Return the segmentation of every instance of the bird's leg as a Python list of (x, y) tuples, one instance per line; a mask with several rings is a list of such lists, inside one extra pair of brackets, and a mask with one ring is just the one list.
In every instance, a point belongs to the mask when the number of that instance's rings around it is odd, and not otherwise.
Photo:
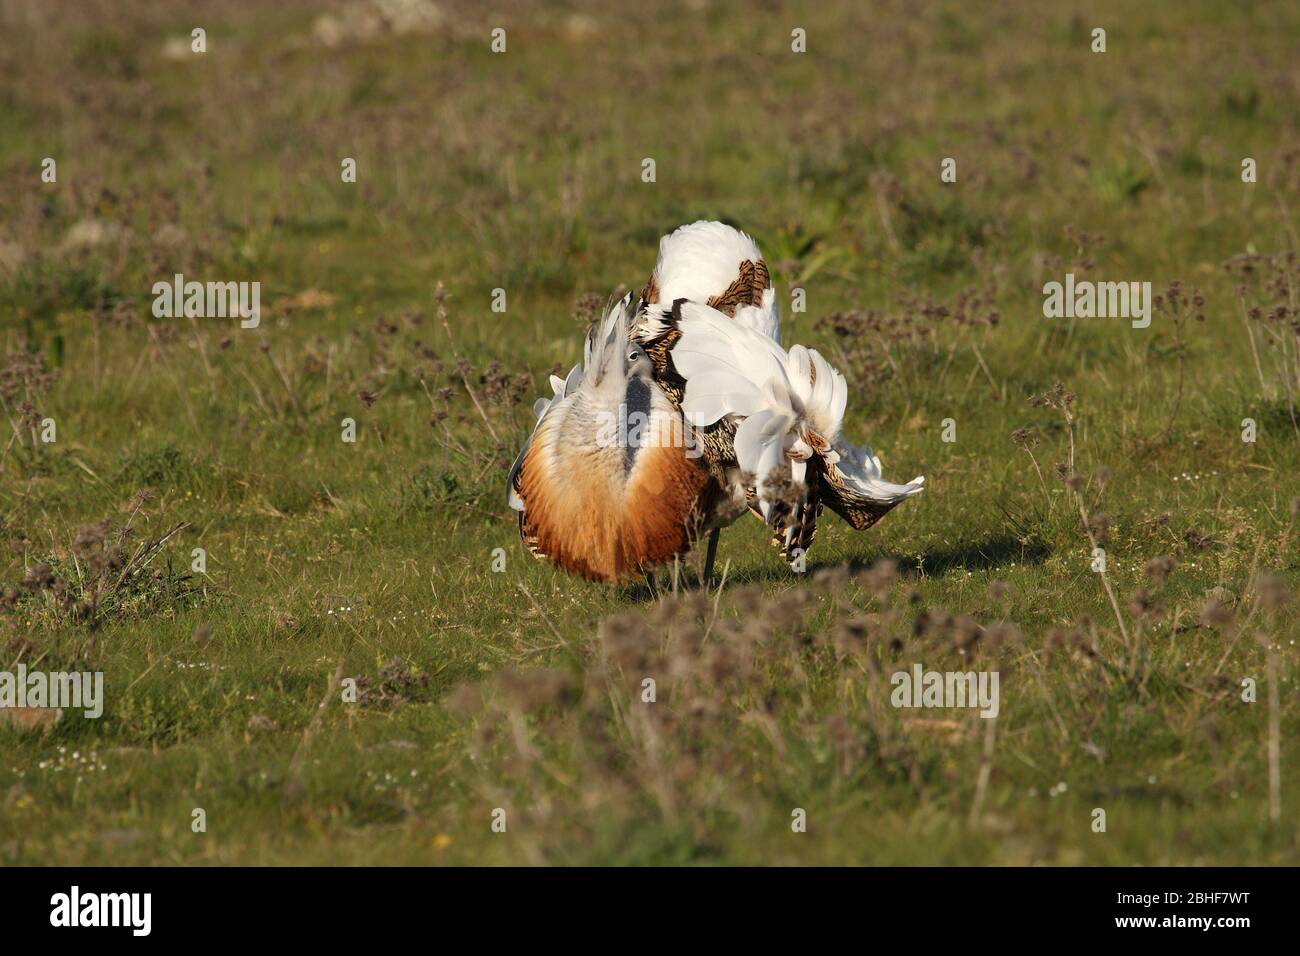
[(649, 593), (649, 597), (655, 601), (658, 597), (657, 576), (655, 571), (647, 571), (645, 574), (645, 580)]
[(706, 554), (705, 564), (703, 574), (703, 583), (707, 584), (712, 580), (713, 570), (718, 542), (720, 535), (720, 528), (715, 528), (710, 534)]

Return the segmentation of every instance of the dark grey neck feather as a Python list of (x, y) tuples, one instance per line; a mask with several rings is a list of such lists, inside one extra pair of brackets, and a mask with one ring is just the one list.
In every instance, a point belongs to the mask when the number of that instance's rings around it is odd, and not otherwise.
[[(624, 401), (627, 418), (627, 433), (624, 437), (625, 471), (630, 472), (634, 464), (642, 442), (646, 441), (645, 429), (648, 425), (651, 409), (651, 397), (650, 384), (642, 378), (634, 377), (628, 380)], [(635, 434), (636, 442), (631, 440)]]

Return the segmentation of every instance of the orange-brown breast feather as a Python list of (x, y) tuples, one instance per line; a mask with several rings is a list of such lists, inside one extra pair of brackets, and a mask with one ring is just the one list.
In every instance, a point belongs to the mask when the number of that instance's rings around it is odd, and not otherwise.
[(679, 441), (673, 448), (666, 442), (642, 450), (625, 486), (619, 460), (622, 450), (588, 452), (557, 449), (554, 466), (547, 466), (545, 423), (530, 447), (521, 472), (520, 495), (526, 505), (520, 532), (535, 554), (543, 555), (568, 571), (592, 580), (621, 581), (690, 549), (699, 520), (699, 498), (710, 478), (697, 459), (688, 458)]
[(543, 555), (572, 573), (594, 580), (609, 579), (615, 560), (617, 530), (614, 526), (615, 517), (609, 509), (598, 507), (597, 502), (610, 501), (610, 490), (600, 471), (580, 461), (578, 455), (557, 454), (555, 466), (549, 466), (544, 423), (531, 445), (523, 466), (520, 494), (526, 507), (520, 529), (535, 554)]
[(627, 488), (623, 518), (625, 561), (630, 566), (659, 564), (689, 550), (703, 520), (702, 497), (711, 479), (700, 458), (690, 458), (679, 442), (673, 444), (667, 432), (670, 425), (665, 422), (660, 427), (660, 445), (643, 450)]

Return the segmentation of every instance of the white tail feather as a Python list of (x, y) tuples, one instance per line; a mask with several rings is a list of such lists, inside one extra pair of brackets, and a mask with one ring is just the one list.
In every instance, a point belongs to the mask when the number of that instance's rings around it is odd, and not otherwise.
[(659, 301), (666, 305), (680, 299), (704, 303), (711, 297), (722, 294), (737, 277), (739, 264), (744, 260), (757, 261), (763, 257), (752, 237), (720, 222), (699, 221), (681, 227), (661, 239), (658, 258), (655, 269), (655, 283), (659, 290)]
[(838, 459), (831, 466), (837, 469), (848, 489), (863, 497), (882, 504), (893, 504), (924, 491), (925, 479), (921, 475), (904, 485), (887, 482), (881, 478), (882, 469), (880, 460), (869, 445), (858, 446), (839, 440), (833, 447)]

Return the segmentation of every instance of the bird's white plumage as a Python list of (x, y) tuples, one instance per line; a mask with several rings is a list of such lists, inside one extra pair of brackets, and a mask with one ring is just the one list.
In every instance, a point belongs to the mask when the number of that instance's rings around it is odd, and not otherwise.
[(509, 506), (516, 511), (525, 511), (525, 505), (515, 488), (515, 480), (529, 447), (544, 419), (551, 413), (562, 414), (567, 405), (566, 399), (571, 399), (582, 389), (592, 393), (608, 382), (607, 390), (623, 388), (625, 383), (621, 377), (606, 375), (622, 364), (633, 310), (632, 297), (630, 293), (615, 304), (602, 322), (591, 329), (585, 342), (583, 364), (574, 366), (564, 380), (552, 374), (549, 379), (554, 394), (551, 399), (539, 398), (534, 405), (536, 420), (533, 429), (509, 472), (507, 498)]
[(718, 311), (696, 303), (682, 303), (676, 328), (682, 333), (673, 350), (674, 364), (687, 383), (682, 409), (705, 416), (694, 424), (711, 425), (719, 416), (708, 418), (713, 411), (696, 406), (696, 398), (720, 397), (727, 413), (748, 416), (765, 407), (778, 407), (813, 425), (828, 442), (838, 436), (847, 400), (847, 386), (842, 376), (815, 350), (797, 345), (787, 352), (767, 336), (736, 323)]
[(734, 441), (737, 465), (753, 476), (764, 515), (769, 511), (762, 491), (772, 471), (788, 460), (791, 479), (803, 484), (808, 459), (816, 452), (833, 461), (830, 447), (838, 438), (847, 400), (847, 386), (843, 377), (815, 350), (796, 345), (786, 352), (775, 341), (707, 306), (690, 302), (679, 305), (675, 324), (681, 334), (672, 352), (675, 366), (686, 382), (681, 404), (688, 421), (698, 427), (706, 427), (729, 415), (739, 422)]
[(747, 234), (718, 222), (698, 221), (678, 228), (662, 238), (654, 274), (662, 303), (670, 303), (680, 298), (703, 303), (709, 298), (722, 292), (735, 280), (739, 263), (746, 260), (759, 261), (761, 254), (755, 242)]
[(924, 476), (919, 476), (908, 483), (902, 485), (885, 481), (881, 478), (882, 472), (881, 461), (869, 445), (858, 446), (841, 440), (834, 443), (834, 451), (837, 457), (833, 465), (849, 490), (875, 502), (893, 504), (920, 493), (924, 489), (925, 481)]
[(747, 327), (779, 343), (780, 339), (780, 314), (776, 302), (775, 288), (768, 288), (762, 294), (762, 304), (758, 306), (741, 306), (736, 309), (733, 321), (740, 325)]
[[(677, 327), (681, 334), (672, 352), (675, 367), (688, 384), (683, 409), (701, 413), (704, 409), (687, 409), (687, 403), (694, 392), (720, 395), (728, 404), (727, 413), (750, 415), (763, 406), (760, 391), (769, 380), (786, 378), (787, 355), (775, 341), (748, 327), (736, 323), (721, 312), (697, 302), (685, 302), (680, 305)], [(719, 415), (709, 420), (696, 420), (696, 425), (709, 425), (718, 419)]]
[[(761, 263), (762, 255), (752, 237), (721, 222), (698, 221), (681, 227), (661, 239), (657, 263), (653, 275), (653, 284), (657, 292), (654, 302), (667, 306), (680, 299), (704, 304), (711, 298), (724, 294), (737, 277), (741, 262)], [(761, 305), (743, 305), (736, 308), (734, 318), (729, 320), (758, 332), (775, 341), (780, 342), (780, 315), (774, 288), (763, 291)], [(663, 331), (659, 313), (652, 309), (645, 318), (645, 325), (637, 334), (650, 339)]]

